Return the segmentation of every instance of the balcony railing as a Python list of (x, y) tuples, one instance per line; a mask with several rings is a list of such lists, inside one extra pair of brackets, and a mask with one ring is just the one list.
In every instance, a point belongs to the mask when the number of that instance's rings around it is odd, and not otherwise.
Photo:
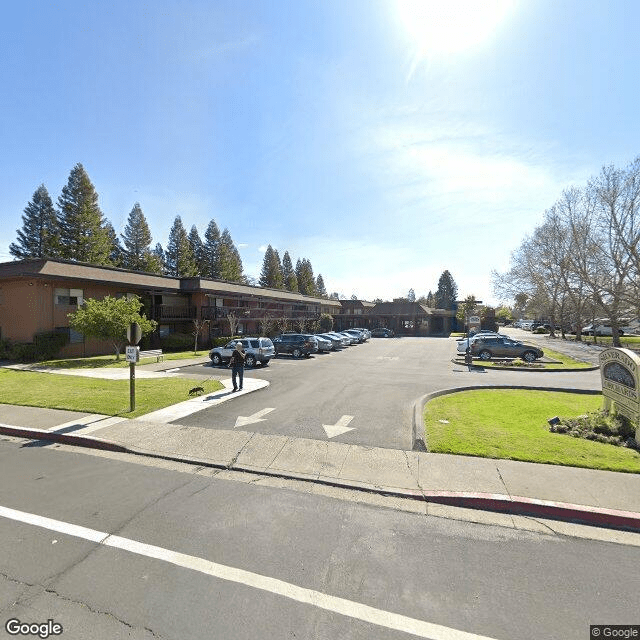
[(197, 318), (197, 308), (194, 306), (182, 306), (158, 305), (153, 308), (153, 319), (158, 321), (163, 320), (188, 320)]

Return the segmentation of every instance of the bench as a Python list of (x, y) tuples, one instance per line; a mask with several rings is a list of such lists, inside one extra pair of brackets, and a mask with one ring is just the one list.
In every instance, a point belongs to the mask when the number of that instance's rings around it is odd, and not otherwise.
[(148, 357), (156, 357), (157, 362), (164, 360), (162, 349), (155, 349), (153, 350), (140, 351), (139, 354), (140, 359)]

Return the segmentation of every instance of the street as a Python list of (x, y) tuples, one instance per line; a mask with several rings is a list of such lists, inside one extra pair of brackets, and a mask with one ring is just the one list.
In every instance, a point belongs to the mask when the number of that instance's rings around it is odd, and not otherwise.
[[(523, 531), (427, 516), (415, 506), (377, 507), (314, 492), (294, 491), (216, 477), (217, 472), (177, 464), (168, 469), (5, 440), (0, 442), (0, 605), (2, 624), (13, 617), (25, 622), (44, 622), (50, 618), (63, 626), (65, 639), (97, 638), (244, 639), (423, 638), (469, 640), (485, 637), (498, 639), (589, 638), (589, 623), (637, 623), (639, 547)], [(15, 512), (28, 515), (28, 522), (17, 522)]]

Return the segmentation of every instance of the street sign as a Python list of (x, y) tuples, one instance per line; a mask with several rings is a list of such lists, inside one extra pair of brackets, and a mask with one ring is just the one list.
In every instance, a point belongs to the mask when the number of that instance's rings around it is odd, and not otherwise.
[(139, 347), (135, 346), (127, 346), (125, 351), (126, 355), (126, 361), (132, 363), (137, 363), (139, 360)]
[(139, 324), (135, 323), (131, 323), (127, 328), (127, 338), (128, 342), (132, 345), (136, 345), (140, 342), (142, 335), (141, 328)]

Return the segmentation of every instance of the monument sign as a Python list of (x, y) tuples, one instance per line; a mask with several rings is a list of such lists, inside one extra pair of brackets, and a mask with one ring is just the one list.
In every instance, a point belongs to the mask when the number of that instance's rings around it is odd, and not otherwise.
[(631, 350), (622, 348), (610, 348), (601, 352), (599, 357), (605, 410), (610, 410), (613, 402), (616, 411), (630, 419), (637, 426), (640, 422), (640, 394), (638, 385), (640, 372), (640, 356)]

